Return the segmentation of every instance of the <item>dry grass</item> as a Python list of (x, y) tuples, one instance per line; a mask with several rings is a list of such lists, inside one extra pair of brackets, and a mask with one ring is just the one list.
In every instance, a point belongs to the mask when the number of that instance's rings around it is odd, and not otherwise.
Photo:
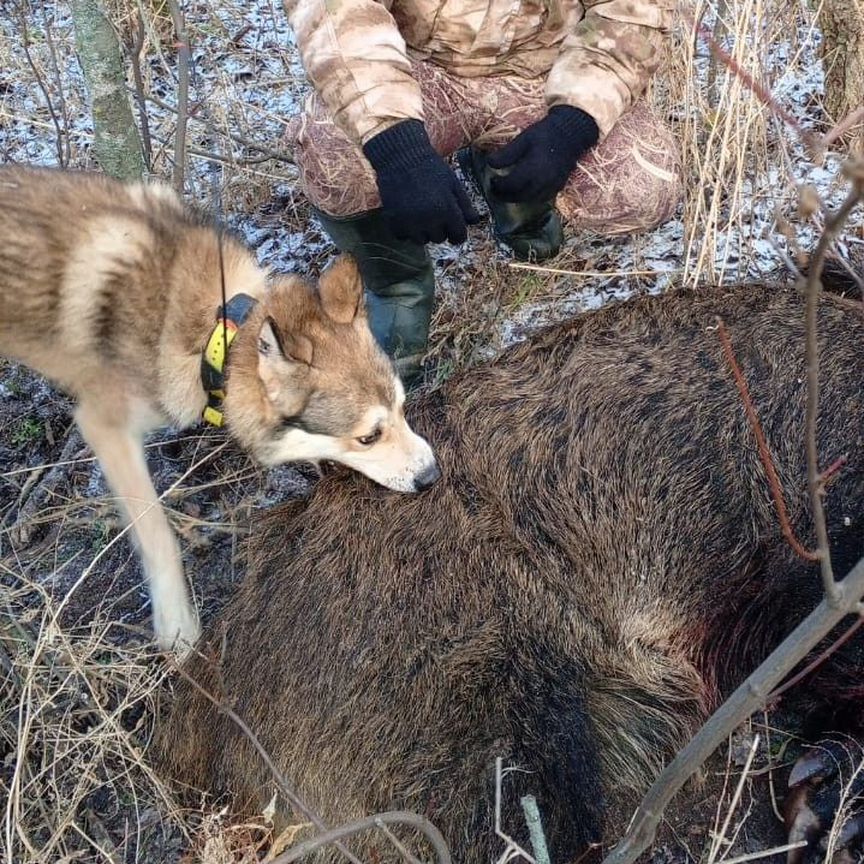
[[(71, 460), (68, 484), (56, 490), (34, 527), (37, 538), (23, 549), (9, 542), (8, 531), (0, 533), (0, 860), (22, 864), (51, 861), (150, 862), (178, 860), (182, 849), (194, 849), (195, 859), (208, 864), (250, 862), (273, 841), (272, 830), (261, 814), (254, 814), (241, 825), (228, 824), (220, 810), (202, 799), (196, 810), (181, 809), (150, 767), (147, 752), (160, 701), (170, 693), (167, 666), (152, 646), (138, 562), (118, 528), (110, 497), (85, 497), (96, 470), (91, 459)], [(181, 451), (163, 499), (184, 542), (187, 565), (205, 615), (212, 617), (234, 580), (235, 543), (266, 484), (260, 472), (218, 437), (180, 436), (167, 444)], [(0, 477), (0, 484), (22, 484), (28, 472), (14, 471)], [(166, 458), (154, 453), (155, 462), (165, 474)], [(154, 442), (151, 453), (167, 445)]]
[[(250, 862), (271, 838), (262, 818), (230, 828), (213, 808), (183, 812), (148, 766), (147, 746), (166, 679), (165, 668), (146, 643), (147, 629), (118, 622), (125, 617), (146, 627), (134, 559), (121, 541), (107, 554), (102, 544), (116, 536), (108, 498), (93, 498), (83, 477), (50, 495), (33, 522), (49, 536), (35, 548), (5, 550), (0, 561), (0, 787), (3, 795), (2, 860), (22, 864), (50, 861), (168, 861), (191, 845), (206, 862)], [(681, 140), (686, 186), (679, 237), (670, 234), (671, 258), (660, 268), (655, 235), (611, 242), (591, 237), (573, 237), (553, 267), (526, 268), (509, 261), (495, 246), (487, 225), (473, 230), (468, 250), (434, 249), (441, 291), (430, 346), (431, 384), (495, 352), (502, 343), (606, 299), (674, 284), (739, 279), (765, 260), (766, 233), (781, 252), (795, 251), (774, 224), (775, 206), (806, 237), (814, 227), (795, 218), (796, 186), (812, 168), (795, 139), (735, 75), (712, 59), (682, 21), (670, 45), (667, 71), (651, 88), (650, 99)], [(188, 194), (205, 203), (211, 198), (211, 166), (221, 165), (221, 195), (226, 214), (261, 235), (270, 230), (277, 240), (263, 256), (280, 268), (309, 269), (330, 253), (295, 185), (295, 168), (247, 143), (278, 150), (287, 113), (300, 104), (305, 88), (295, 50), (289, 42), (281, 3), (263, 2), (253, 17), (246, 0), (198, 0), (186, 4), (191, 43), (204, 51), (194, 70)], [(15, 0), (32, 36), (32, 68), (11, 25), (0, 24), (0, 159), (53, 160), (55, 133), (51, 109), (62, 119), (61, 150), (68, 149), (73, 166), (90, 166), (86, 103), (74, 59), (72, 33), (62, 5)], [(176, 522), (193, 554), (205, 609), (209, 615), (232, 581), (234, 529), (258, 504), (265, 477), (235, 455), (216, 461), (208, 475), (185, 478), (170, 497)], [(814, 51), (805, 38), (813, 16), (804, 4), (767, 0), (713, 3), (697, 0), (691, 12), (753, 77), (772, 86), (811, 63)], [(110, 0), (109, 5), (125, 44), (133, 42), (142, 9), (146, 24), (141, 69), (146, 93), (172, 105), (176, 65), (170, 18), (162, 0)], [(175, 118), (171, 110), (149, 102), (153, 173), (170, 177)], [(58, 614), (65, 592), (85, 570), (81, 607)], [(736, 816), (708, 860), (728, 863)], [(11, 491), (18, 497), (29, 474), (1, 477), (5, 509)], [(219, 444), (202, 438), (182, 452), (188, 464)], [(821, 108), (815, 103), (790, 106), (818, 123)], [(783, 58), (765, 48), (785, 42), (789, 47)]]
[(15, 576), (10, 586), (0, 588), (0, 663), (3, 712), (0, 716), (0, 752), (4, 757), (0, 780), (4, 792), (0, 844), (4, 863), (95, 861), (117, 864), (126, 861), (161, 862), (179, 859), (183, 849), (195, 848), (195, 859), (205, 864), (239, 864), (258, 860), (257, 853), (273, 841), (272, 830), (260, 815), (241, 825), (226, 823), (221, 812), (202, 802), (201, 810), (182, 809), (148, 764), (146, 753), (160, 701), (167, 694), (166, 667), (148, 645), (147, 630), (120, 627), (109, 615), (98, 615), (83, 628), (63, 624), (58, 601), (40, 584)]
[[(672, 117), (681, 143), (686, 186), (683, 213), (685, 243), (681, 271), (683, 281), (689, 285), (746, 278), (755, 260), (765, 254), (758, 241), (768, 237), (784, 246), (772, 216), (777, 209), (789, 216), (794, 212), (799, 184), (814, 166), (795, 134), (747, 86), (738, 73), (712, 55), (704, 40), (693, 35), (692, 23), (704, 26), (740, 69), (773, 92), (782, 94), (789, 81), (811, 77), (816, 37), (815, 16), (805, 4), (777, 2), (773, 0), (742, 0), (734, 3), (696, 0), (669, 47), (669, 73), (653, 93), (658, 111)], [(804, 105), (779, 97), (778, 101), (810, 130), (825, 131), (819, 94), (808, 94)], [(836, 173), (840, 160), (829, 155), (827, 168)], [(774, 263), (780, 268), (783, 263), (778, 254)]]
[(105, 862), (125, 860), (101, 821), (114, 810), (128, 807), (131, 818), (123, 844), (126, 849), (138, 848), (148, 824), (157, 829), (164, 819), (183, 829), (176, 805), (143, 758), (164, 674), (148, 650), (140, 646), (141, 637), (117, 640), (112, 622), (102, 620), (80, 630), (58, 625), (56, 600), (40, 585), (17, 576), (0, 590), (0, 606), (4, 610), (0, 630), (0, 664), (3, 670), (3, 715), (0, 719), (0, 744), (7, 756), (3, 773), (4, 801), (1, 845), (5, 862), (68, 861), (84, 846), (96, 850)]

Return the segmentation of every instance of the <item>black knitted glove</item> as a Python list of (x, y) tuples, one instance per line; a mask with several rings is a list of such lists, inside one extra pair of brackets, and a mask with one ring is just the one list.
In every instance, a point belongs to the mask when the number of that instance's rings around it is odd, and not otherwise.
[(363, 151), (375, 171), (383, 210), (396, 237), (421, 243), (449, 241), (455, 244), (464, 242), (468, 236), (466, 224), (474, 224), (480, 220), (464, 189), (444, 159), (433, 149), (422, 120), (406, 120), (398, 123), (370, 139), (363, 147)]
[(599, 129), (593, 118), (579, 108), (562, 105), (551, 107), (546, 117), (528, 127), (508, 144), (488, 157), (487, 162), (494, 169), (510, 169), (506, 175), (494, 177), (491, 182), (492, 192), (503, 201), (516, 202), (541, 202), (553, 199), (566, 183), (577, 162), (598, 141)]

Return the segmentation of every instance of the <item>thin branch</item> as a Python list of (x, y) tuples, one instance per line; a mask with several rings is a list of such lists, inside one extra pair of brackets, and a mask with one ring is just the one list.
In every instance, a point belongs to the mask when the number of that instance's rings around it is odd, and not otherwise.
[(828, 250), (851, 213), (861, 200), (862, 190), (854, 181), (850, 192), (838, 210), (828, 216), (811, 260), (806, 281), (806, 350), (807, 384), (806, 423), (805, 429), (808, 472), (808, 488), (811, 500), (812, 513), (818, 546), (817, 553), (825, 593), (830, 603), (839, 603), (830, 554), (830, 545), (823, 503), (823, 491), (818, 460), (817, 429), (820, 384), (819, 376), (818, 328), (817, 321), (818, 305), (822, 288), (821, 276)]
[(771, 229), (766, 225), (762, 233), (762, 239), (768, 242), (794, 277), (801, 278), (800, 263), (803, 257), (803, 253), (798, 244), (793, 230), (790, 224), (780, 212), (778, 207), (775, 217), (774, 227), (784, 236), (789, 246), (794, 252), (799, 263), (794, 262), (788, 252), (782, 248), (774, 237)]
[(531, 844), (537, 864), (551, 864), (540, 812), (536, 799), (533, 795), (526, 795), (520, 800), (525, 818)]
[(46, 42), (57, 92), (57, 96), (63, 120), (63, 157), (59, 160), (61, 166), (69, 165), (71, 161), (71, 138), (68, 132), (69, 128), (69, 114), (63, 87), (63, 78), (60, 72), (53, 32), (53, 25), (49, 22), (44, 0), (40, 0), (42, 17), (45, 29)]
[(848, 456), (844, 454), (831, 463), (825, 470), (821, 472), (819, 479), (821, 488), (824, 488), (840, 471), (844, 467), (848, 461)]
[(780, 846), (765, 850), (749, 853), (724, 861), (723, 864), (740, 864), (776, 855), (808, 846), (808, 841), (803, 840), (793, 843), (785, 844)]
[(681, 13), (683, 18), (692, 29), (704, 40), (712, 54), (720, 60), (760, 101), (794, 130), (800, 139), (811, 152), (816, 153), (820, 151), (820, 143), (813, 134), (803, 128), (800, 122), (786, 109), (779, 103), (765, 86), (759, 82), (736, 61), (717, 41), (705, 25), (695, 21), (687, 9), (681, 7)]
[(860, 123), (864, 123), (864, 105), (849, 114), (842, 120), (835, 125), (822, 139), (822, 146), (826, 148), (837, 139), (843, 136), (852, 128)]
[(384, 835), (405, 860), (409, 864), (423, 864), (393, 833), (381, 819), (373, 816), (376, 826)]
[(790, 522), (780, 482), (756, 411), (750, 395), (748, 386), (735, 357), (731, 341), (722, 319), (717, 318), (717, 323), (719, 336), (727, 362), (732, 372), (742, 400), (749, 423), (756, 439), (760, 459), (766, 473), (783, 535), (793, 550), (803, 559), (813, 562), (818, 560), (817, 555), (803, 546), (796, 536)]
[[(290, 153), (264, 145), (234, 133), (226, 132), (215, 126), (212, 122), (205, 118), (197, 116), (196, 111), (199, 106), (194, 105), (189, 113), (188, 119), (202, 123), (211, 134), (227, 137), (236, 143), (247, 148), (257, 150), (271, 159), (291, 164), (296, 164), (296, 160)], [(151, 94), (145, 94), (144, 99), (158, 107), (176, 114), (179, 109)]]
[(826, 597), (733, 693), (709, 719), (659, 776), (641, 802), (625, 836), (605, 858), (603, 864), (632, 864), (653, 840), (667, 805), (688, 779), (735, 728), (764, 704), (785, 675), (798, 663), (849, 613), (857, 612), (860, 598), (864, 595), (864, 560), (863, 558), (837, 586), (838, 603), (831, 604)]
[[(260, 756), (276, 781), (284, 796), (295, 809), (301, 813), (321, 831), (331, 833), (319, 815), (296, 794), (257, 737), (241, 717), (227, 705), (211, 694), (170, 657), (169, 665), (199, 693), (232, 721), (248, 739)], [(338, 835), (333, 845), (353, 864), (362, 864), (362, 862), (342, 844), (337, 841), (344, 835)]]
[(450, 864), (451, 860), (449, 850), (443, 837), (435, 826), (422, 816), (405, 811), (389, 811), (353, 822), (327, 832), (297, 845), (273, 859), (269, 864), (290, 864), (308, 855), (324, 846), (377, 827), (383, 830), (385, 825), (407, 825), (423, 833), (435, 850), (439, 864)]
[(726, 839), (729, 826), (737, 808), (747, 779), (750, 775), (751, 766), (760, 742), (760, 736), (758, 732), (753, 738), (748, 754), (730, 803), (722, 826), (718, 832), (714, 834), (712, 845), (708, 857), (709, 862), (715, 861), (721, 845)]
[(173, 184), (178, 193), (183, 193), (186, 155), (186, 128), (188, 112), (189, 71), (190, 53), (187, 34), (184, 19), (177, 0), (167, 0), (175, 31), (178, 56), (178, 74), (177, 119), (174, 153)]
[[(47, 108), (56, 132), (55, 142), (59, 165), (64, 168), (68, 164), (65, 158), (64, 142), (64, 132), (54, 106), (50, 93), (42, 75), (30, 52), (30, 39), (29, 30), (23, 8), (17, 6), (22, 39), (22, 47), (28, 64), (33, 74), (37, 84), (45, 99)], [(47, 24), (45, 29), (50, 29)]]
[(503, 779), (505, 772), (503, 766), (503, 759), (499, 755), (496, 759), (495, 788), (495, 834), (505, 842), (505, 851), (497, 858), (497, 864), (504, 864), (519, 856), (529, 864), (537, 864), (535, 858), (531, 855), (513, 838), (504, 831), (502, 825)]
[(244, 166), (258, 165), (270, 161), (272, 157), (265, 155), (254, 157), (235, 157), (233, 154), (228, 156), (207, 151), (193, 146), (189, 146), (186, 151), (191, 155), (197, 156), (209, 161), (231, 165)]
[(769, 697), (769, 702), (774, 702), (784, 693), (793, 687), (810, 674), (854, 636), (864, 622), (864, 617), (860, 617), (839, 637), (809, 664), (790, 679), (772, 692)]
[[(232, 154), (226, 155), (210, 151), (191, 145), (187, 145), (186, 150), (187, 155), (199, 157), (207, 161), (224, 164), (244, 167), (258, 165), (271, 160), (270, 156), (264, 155), (257, 157), (237, 157)], [(171, 151), (172, 148), (168, 140), (158, 135), (153, 135), (151, 139)]]
[(138, 109), (144, 155), (147, 171), (152, 168), (152, 145), (146, 105), (146, 99), (141, 68), (141, 53), (145, 44), (146, 29), (142, 12), (139, 9), (137, 23), (136, 36), (129, 50), (131, 64), (135, 86), (133, 95)]
[(831, 262), (839, 266), (855, 285), (861, 297), (864, 298), (864, 276), (858, 273), (842, 255), (838, 254), (830, 257)]

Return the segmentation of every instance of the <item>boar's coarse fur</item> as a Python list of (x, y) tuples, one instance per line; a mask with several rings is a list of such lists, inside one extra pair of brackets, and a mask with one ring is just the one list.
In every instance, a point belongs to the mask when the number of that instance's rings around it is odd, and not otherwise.
[[(192, 660), (187, 671), (234, 707), (297, 789), (333, 825), (386, 809), (405, 808), (425, 814), (442, 830), (459, 864), (494, 861), (504, 848), (492, 831), (495, 757), (523, 770), (506, 776), (504, 826), (523, 839), (520, 794), (537, 795), (555, 863), (570, 861), (603, 836), (606, 813), (627, 789), (641, 790), (711, 709), (817, 603), (822, 591), (817, 567), (798, 558), (783, 539), (753, 435), (718, 337), (716, 315), (726, 323), (767, 436), (797, 534), (814, 546), (806, 489), (804, 297), (792, 287), (753, 285), (647, 297), (610, 306), (539, 334), (417, 401), (409, 419), (435, 448), (446, 477), (426, 495), (410, 498), (386, 493), (358, 476), (325, 479), (307, 503), (276, 509), (254, 525), (248, 574), (211, 636), (217, 661)], [(818, 308), (822, 390), (818, 444), (824, 465), (847, 453), (850, 461), (828, 487), (827, 508), (836, 572), (843, 576), (861, 555), (864, 496), (864, 320), (860, 303), (826, 294)], [(276, 786), (247, 739), (206, 700), (180, 682), (175, 706), (160, 734), (165, 771), (181, 782), (234, 796), (235, 807), (262, 808)], [(827, 694), (836, 703), (862, 695), (859, 643), (850, 645), (805, 684), (811, 699)], [(382, 836), (369, 836), (353, 845), (372, 862), (396, 858)], [(279, 797), (281, 817), (305, 822)]]

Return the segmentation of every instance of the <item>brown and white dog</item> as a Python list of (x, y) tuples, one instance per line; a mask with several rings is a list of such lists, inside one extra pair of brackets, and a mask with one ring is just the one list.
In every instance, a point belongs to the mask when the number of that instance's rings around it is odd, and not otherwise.
[[(0, 181), (0, 353), (33, 368), (77, 399), (75, 419), (124, 507), (140, 552), (152, 599), (154, 628), (160, 645), (184, 650), (198, 638), (200, 628), (186, 589), (179, 546), (159, 502), (145, 460), (142, 439), (146, 432), (168, 423), (184, 428), (204, 418), (221, 425), (258, 461), (269, 466), (296, 460), (335, 460), (388, 487), (401, 492), (420, 492), (440, 476), (430, 445), (410, 429), (403, 414), (404, 391), (391, 363), (375, 342), (365, 318), (360, 277), (352, 259), (341, 257), (320, 276), (317, 287), (296, 276), (277, 277), (270, 283), (251, 252), (188, 209), (171, 189), (161, 184), (122, 184), (101, 175), (24, 167), (2, 167)], [(228, 312), (221, 313), (223, 280)]]

